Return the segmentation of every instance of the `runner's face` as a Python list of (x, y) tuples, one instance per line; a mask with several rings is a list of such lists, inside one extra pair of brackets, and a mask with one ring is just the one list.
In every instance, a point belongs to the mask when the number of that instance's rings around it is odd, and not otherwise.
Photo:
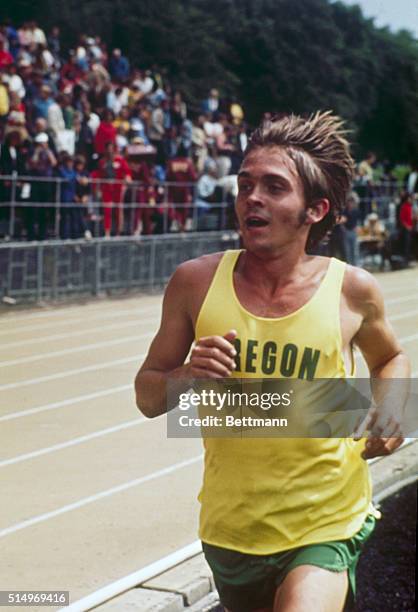
[(253, 150), (244, 160), (238, 175), (238, 195), (236, 201), (236, 211), (245, 247), (249, 250), (256, 251), (274, 251), (298, 240), (304, 247), (309, 229), (309, 225), (305, 223), (305, 207), (302, 183), (299, 177), (294, 163), (286, 153), (280, 147), (266, 147)]

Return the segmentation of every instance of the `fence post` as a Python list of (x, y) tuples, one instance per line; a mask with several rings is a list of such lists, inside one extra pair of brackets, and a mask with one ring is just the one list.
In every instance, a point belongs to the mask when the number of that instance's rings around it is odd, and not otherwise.
[(99, 295), (100, 289), (100, 278), (101, 264), (100, 260), (101, 256), (101, 244), (100, 239), (97, 239), (96, 243), (95, 264), (95, 273), (94, 286), (94, 290), (93, 292), (95, 296)]
[(15, 215), (16, 193), (16, 172), (13, 172), (12, 177), (11, 195), (10, 202), (10, 208), (9, 231), (9, 235), (12, 240), (14, 235), (15, 225)]
[(197, 231), (198, 229), (198, 215), (197, 194), (197, 185), (195, 182), (192, 189), (193, 191), (193, 197), (192, 224), (192, 231)]
[(37, 301), (38, 303), (42, 301), (43, 289), (43, 247), (42, 243), (38, 243), (35, 248), (37, 249), (37, 279), (36, 277), (37, 285)]
[(164, 183), (164, 189), (163, 210), (163, 233), (165, 234), (167, 233), (168, 225), (168, 217), (167, 219), (168, 211), (168, 192), (167, 183)]
[(59, 230), (60, 220), (60, 209), (61, 187), (61, 183), (60, 179), (56, 178), (55, 181), (56, 181), (55, 198), (55, 223), (54, 232), (56, 237), (59, 238), (60, 234)]
[(151, 242), (150, 260), (149, 269), (149, 285), (152, 291), (153, 287), (154, 289), (155, 277), (155, 271), (156, 249), (156, 244), (157, 240), (153, 237), (150, 238)]

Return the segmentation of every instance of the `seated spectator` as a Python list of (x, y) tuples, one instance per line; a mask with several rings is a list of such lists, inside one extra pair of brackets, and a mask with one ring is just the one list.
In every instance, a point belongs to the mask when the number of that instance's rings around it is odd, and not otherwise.
[(372, 213), (367, 216), (364, 226), (359, 228), (358, 239), (360, 250), (364, 256), (372, 256), (376, 255), (380, 256), (380, 266), (382, 270), (385, 265), (385, 261), (388, 260), (392, 268), (392, 252), (389, 240), (389, 235), (383, 223), (379, 218), (378, 213)]

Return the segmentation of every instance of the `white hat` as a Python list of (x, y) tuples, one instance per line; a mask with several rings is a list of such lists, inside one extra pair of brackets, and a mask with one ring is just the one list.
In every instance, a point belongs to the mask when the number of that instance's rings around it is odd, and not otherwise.
[(37, 134), (34, 139), (35, 143), (48, 143), (48, 135), (44, 132), (40, 132), (42, 133)]

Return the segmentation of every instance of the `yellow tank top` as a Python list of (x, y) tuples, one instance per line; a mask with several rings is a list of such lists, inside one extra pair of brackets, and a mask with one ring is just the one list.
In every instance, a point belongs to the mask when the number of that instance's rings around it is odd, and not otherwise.
[[(370, 478), (367, 464), (360, 456), (365, 444), (346, 438), (214, 438), (205, 438), (205, 463), (203, 484), (199, 497), (201, 504), (199, 536), (203, 542), (249, 554), (267, 554), (315, 543), (350, 538), (360, 529), (368, 513), (372, 511)], [(240, 304), (234, 289), (233, 272), (241, 251), (227, 251), (221, 259), (198, 316), (195, 333), (196, 339), (210, 335), (224, 335), (230, 328), (238, 331), (237, 347), (239, 351), (234, 377), (247, 378), (285, 377), (306, 379), (347, 377), (343, 356), (340, 326), (340, 297), (345, 268), (345, 264), (336, 259), (331, 259), (323, 281), (311, 299), (294, 313), (278, 318), (267, 318), (253, 315)], [(266, 345), (269, 356), (266, 360)]]

